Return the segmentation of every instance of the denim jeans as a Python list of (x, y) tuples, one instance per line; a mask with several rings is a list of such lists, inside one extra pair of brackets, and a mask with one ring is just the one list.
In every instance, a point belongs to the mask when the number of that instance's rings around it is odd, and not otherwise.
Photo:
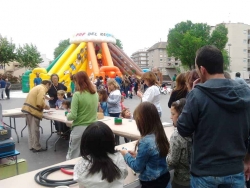
[(244, 172), (243, 174), (243, 172), (237, 174), (225, 176), (219, 177), (210, 176), (200, 177), (192, 176), (191, 174), (191, 188), (244, 188), (245, 184)]
[(156, 179), (151, 181), (142, 181), (140, 180), (142, 186), (140, 187), (143, 188), (171, 188), (170, 179), (170, 174), (171, 173), (167, 172)]

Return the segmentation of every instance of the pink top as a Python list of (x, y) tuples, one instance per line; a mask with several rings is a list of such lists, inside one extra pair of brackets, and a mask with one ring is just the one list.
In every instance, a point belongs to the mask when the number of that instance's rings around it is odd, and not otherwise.
[(124, 102), (120, 102), (121, 108), (121, 110), (127, 109), (126, 108), (123, 103)]

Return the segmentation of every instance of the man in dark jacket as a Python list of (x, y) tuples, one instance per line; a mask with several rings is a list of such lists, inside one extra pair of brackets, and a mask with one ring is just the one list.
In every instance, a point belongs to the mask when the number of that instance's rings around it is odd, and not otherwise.
[(177, 125), (179, 134), (184, 137), (193, 136), (193, 141), (191, 161), (191, 187), (240, 187), (244, 187), (244, 167), (243, 163), (247, 149), (250, 126), (250, 87), (238, 83), (234, 80), (225, 79), (223, 72), (223, 56), (219, 49), (213, 46), (205, 46), (197, 51), (196, 58), (196, 68), (200, 78), (197, 82), (202, 83), (195, 85), (194, 89), (188, 94), (185, 106), (178, 120)]

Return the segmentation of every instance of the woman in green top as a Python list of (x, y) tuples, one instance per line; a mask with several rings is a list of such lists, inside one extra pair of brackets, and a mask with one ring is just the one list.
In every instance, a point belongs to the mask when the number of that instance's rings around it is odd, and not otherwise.
[(73, 96), (71, 106), (71, 112), (67, 114), (67, 120), (72, 121), (73, 119), (72, 130), (70, 136), (69, 146), (68, 151), (66, 158), (68, 160), (75, 158), (80, 156), (80, 144), (82, 135), (87, 126), (96, 121), (97, 121), (98, 96), (95, 87), (91, 82), (86, 72), (82, 71), (81, 71), (74, 75), (74, 77), (76, 87), (76, 91)]

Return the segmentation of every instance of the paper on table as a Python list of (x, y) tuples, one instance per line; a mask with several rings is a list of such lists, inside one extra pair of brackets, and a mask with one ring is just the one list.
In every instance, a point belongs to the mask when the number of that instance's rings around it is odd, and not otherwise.
[(107, 121), (111, 119), (109, 118), (103, 118), (105, 119), (100, 119), (100, 121)]
[(162, 125), (165, 127), (169, 127), (174, 125), (172, 123), (162, 122)]

